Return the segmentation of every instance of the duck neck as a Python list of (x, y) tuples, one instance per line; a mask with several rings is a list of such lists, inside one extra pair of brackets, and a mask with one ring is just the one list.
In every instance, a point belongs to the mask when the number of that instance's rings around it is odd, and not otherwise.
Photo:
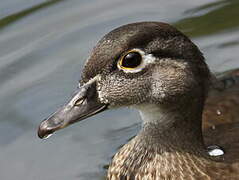
[[(203, 142), (201, 126), (202, 107), (201, 105), (192, 103), (190, 106), (182, 105), (175, 108), (162, 107), (161, 105), (140, 105), (139, 110), (143, 120), (143, 127), (139, 134), (127, 144), (121, 148), (119, 152), (115, 155), (112, 163), (109, 169), (108, 174), (109, 179), (116, 179), (119, 177), (127, 177), (129, 180), (132, 177), (140, 177), (143, 179), (155, 179), (159, 177), (163, 179), (190, 179), (193, 177), (198, 177), (198, 179), (208, 179), (208, 177), (205, 173), (207, 170), (207, 165), (211, 165), (211, 160), (206, 151)], [(173, 174), (178, 174), (175, 178), (170, 177)]]
[(203, 139), (201, 126), (202, 118), (202, 112), (203, 106), (198, 103), (193, 102), (187, 105), (186, 104), (171, 108), (162, 107), (162, 105), (146, 105), (143, 107), (139, 108), (141, 116), (143, 120), (143, 127), (138, 136), (150, 143), (154, 144), (158, 147), (167, 151), (170, 150), (180, 150), (190, 152), (202, 151), (203, 153), (205, 150)]

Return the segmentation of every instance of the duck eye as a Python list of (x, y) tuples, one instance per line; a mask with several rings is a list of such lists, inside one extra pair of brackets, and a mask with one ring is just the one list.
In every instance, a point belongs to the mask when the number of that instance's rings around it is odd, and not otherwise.
[(136, 52), (129, 52), (129, 53), (122, 57), (120, 60), (119, 64), (121, 68), (126, 69), (132, 69), (137, 67), (141, 64), (142, 60), (142, 57), (140, 53)]

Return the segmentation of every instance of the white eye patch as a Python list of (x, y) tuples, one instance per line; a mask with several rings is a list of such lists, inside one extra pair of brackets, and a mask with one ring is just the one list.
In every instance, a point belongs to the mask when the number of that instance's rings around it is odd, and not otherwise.
[(132, 52), (136, 52), (140, 54), (142, 58), (142, 61), (141, 62), (137, 67), (133, 68), (125, 68), (121, 66), (119, 62), (118, 63), (117, 65), (118, 69), (119, 69), (125, 72), (126, 73), (136, 73), (141, 71), (149, 64), (153, 64), (155, 62), (156, 58), (151, 54), (145, 54), (145, 52), (139, 49), (131, 49), (133, 50), (129, 51), (129, 53)]

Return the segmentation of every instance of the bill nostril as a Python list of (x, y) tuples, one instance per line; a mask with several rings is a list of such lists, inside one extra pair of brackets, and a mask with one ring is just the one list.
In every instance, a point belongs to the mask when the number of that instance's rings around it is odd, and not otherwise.
[(75, 102), (74, 106), (78, 106), (82, 105), (83, 101), (84, 103), (85, 98), (81, 98), (79, 99)]

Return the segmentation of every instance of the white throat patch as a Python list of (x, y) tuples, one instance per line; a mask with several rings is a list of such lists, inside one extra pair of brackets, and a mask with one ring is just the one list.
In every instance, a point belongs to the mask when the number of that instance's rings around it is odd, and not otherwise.
[(152, 123), (159, 124), (157, 123), (164, 124), (170, 124), (170, 119), (174, 119), (173, 118), (169, 118), (172, 114), (172, 116), (174, 115), (169, 112), (165, 112), (159, 105), (151, 104), (141, 104), (143, 105), (138, 105), (134, 107), (139, 110), (141, 117), (143, 121), (143, 123)]

